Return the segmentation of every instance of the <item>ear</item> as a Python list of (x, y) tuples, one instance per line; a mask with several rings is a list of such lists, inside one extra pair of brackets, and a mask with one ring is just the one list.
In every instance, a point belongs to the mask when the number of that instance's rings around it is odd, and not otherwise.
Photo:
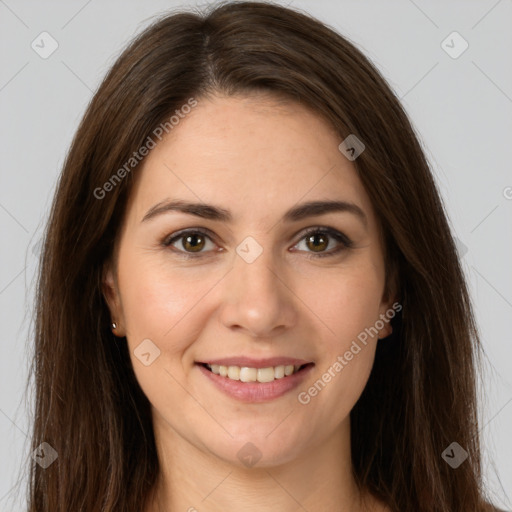
[(393, 331), (391, 323), (391, 318), (395, 317), (397, 301), (390, 301), (388, 302), (383, 302), (379, 310), (379, 320), (377, 325), (380, 326), (382, 321), (383, 326), (381, 330), (380, 328), (378, 337), (381, 339), (388, 337)]
[(383, 328), (379, 330), (379, 339), (385, 338), (392, 334), (393, 330), (391, 323), (391, 319), (403, 308), (398, 299), (398, 273), (395, 263), (391, 267), (390, 272), (386, 280), (385, 289), (379, 310), (380, 319), (384, 324)]
[(111, 318), (111, 321), (117, 324), (114, 334), (119, 337), (123, 337), (126, 336), (125, 322), (116, 276), (111, 262), (107, 262), (103, 268), (102, 283), (102, 292), (109, 309)]

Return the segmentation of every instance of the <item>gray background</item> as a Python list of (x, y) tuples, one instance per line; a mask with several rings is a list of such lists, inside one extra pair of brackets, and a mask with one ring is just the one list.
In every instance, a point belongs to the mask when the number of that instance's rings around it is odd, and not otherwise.
[[(422, 140), (446, 204), (470, 286), (486, 354), (486, 369), (481, 385), (481, 409), (485, 479), (497, 505), (512, 509), (512, 377), (510, 321), (512, 317), (512, 174), (510, 165), (512, 149), (512, 0), (450, 1), (403, 0), (385, 1), (294, 0), (291, 4), (308, 12), (342, 32), (371, 58), (400, 97)], [(0, 280), (1, 347), (0, 370), (0, 511), (23, 510), (23, 500), (12, 496), (14, 484), (19, 480), (22, 495), (24, 488), (22, 469), (29, 455), (29, 420), (24, 392), (29, 358), (32, 297), (40, 236), (64, 157), (81, 116), (97, 85), (126, 43), (156, 15), (178, 6), (205, 5), (201, 3), (166, 1), (56, 1), (0, 0), (0, 40), (1, 44), (0, 89), (1, 162), (0, 167), (0, 227), (1, 231)], [(44, 60), (30, 46), (42, 31), (48, 31), (60, 46), (51, 56)], [(467, 50), (455, 59), (447, 54), (440, 43), (455, 30), (470, 44)], [(447, 40), (456, 52), (461, 42)]]

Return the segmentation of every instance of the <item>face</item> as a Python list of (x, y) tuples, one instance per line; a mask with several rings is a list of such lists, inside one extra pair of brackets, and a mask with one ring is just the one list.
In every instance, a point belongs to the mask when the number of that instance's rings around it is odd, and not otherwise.
[(376, 215), (353, 165), (338, 149), (341, 140), (321, 118), (298, 104), (277, 102), (265, 97), (218, 97), (198, 99), (198, 104), (147, 156), (136, 177), (112, 264), (106, 268), (104, 290), (119, 336), (126, 336), (135, 375), (152, 406), (154, 423), (204, 452), (240, 466), (239, 450), (248, 442), (257, 447), (260, 465), (280, 464), (300, 456), (346, 428), (351, 410), (365, 387), (374, 359), (377, 338), (390, 334), (390, 321), (383, 321), (392, 304), (384, 298), (385, 274), (383, 252)]

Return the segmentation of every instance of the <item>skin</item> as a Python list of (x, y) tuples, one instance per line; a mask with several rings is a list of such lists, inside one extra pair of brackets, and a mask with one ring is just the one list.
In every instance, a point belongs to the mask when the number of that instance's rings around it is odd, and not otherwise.
[[(149, 154), (137, 174), (112, 261), (105, 267), (104, 290), (118, 336), (126, 336), (135, 374), (151, 404), (161, 475), (148, 511), (293, 511), (388, 510), (370, 495), (358, 493), (351, 472), (349, 413), (365, 388), (374, 360), (377, 335), (305, 406), (298, 401), (298, 393), (307, 390), (345, 352), (364, 329), (374, 325), (395, 301), (386, 298), (383, 250), (377, 218), (353, 165), (338, 149), (341, 139), (321, 117), (300, 105), (265, 96), (214, 96), (198, 99), (198, 104)], [(265, 403), (243, 403), (222, 393), (203, 374), (194, 362), (237, 355), (256, 357), (291, 356), (316, 363), (303, 385), (279, 398)], [(141, 222), (149, 209), (167, 198), (212, 204), (230, 211), (234, 220), (227, 223), (171, 211)], [(350, 212), (335, 212), (286, 223), (281, 220), (287, 209), (310, 200), (345, 200), (359, 206), (366, 215), (366, 224)], [(318, 251), (304, 234), (306, 227), (333, 227), (353, 240), (353, 247), (320, 259), (314, 254), (330, 252), (341, 244), (331, 236)], [(202, 252), (187, 260), (182, 238), (167, 248), (161, 242), (185, 228), (206, 228), (213, 234), (199, 240)], [(261, 255), (250, 264), (236, 253), (236, 247), (249, 235), (264, 249)], [(149, 366), (143, 365), (133, 352), (144, 339), (151, 339), (161, 353)], [(256, 446), (262, 457), (254, 467), (244, 467), (236, 454), (248, 441)], [(377, 336), (384, 339), (392, 330), (387, 322)]]

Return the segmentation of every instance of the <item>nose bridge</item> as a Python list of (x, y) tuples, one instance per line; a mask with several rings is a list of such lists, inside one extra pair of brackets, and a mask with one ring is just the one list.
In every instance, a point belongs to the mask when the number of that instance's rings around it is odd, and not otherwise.
[[(277, 280), (275, 268), (275, 262), (270, 248), (263, 250), (259, 255), (255, 253), (255, 249), (251, 248), (248, 254), (248, 259), (241, 255), (242, 249), (238, 252), (237, 259), (235, 263), (235, 269), (239, 282), (247, 292), (252, 293), (256, 298), (259, 294), (263, 295), (279, 293), (277, 289), (280, 285), (275, 281)], [(266, 297), (268, 302), (272, 297)]]
[(294, 323), (295, 315), (292, 294), (285, 284), (285, 275), (281, 276), (276, 269), (281, 266), (274, 260), (272, 248), (262, 246), (253, 237), (248, 237), (237, 246), (233, 269), (229, 274), (229, 280), (225, 289), (222, 319), (227, 328), (236, 326), (245, 329), (252, 334), (260, 336), (267, 335), (278, 328), (289, 327)]

